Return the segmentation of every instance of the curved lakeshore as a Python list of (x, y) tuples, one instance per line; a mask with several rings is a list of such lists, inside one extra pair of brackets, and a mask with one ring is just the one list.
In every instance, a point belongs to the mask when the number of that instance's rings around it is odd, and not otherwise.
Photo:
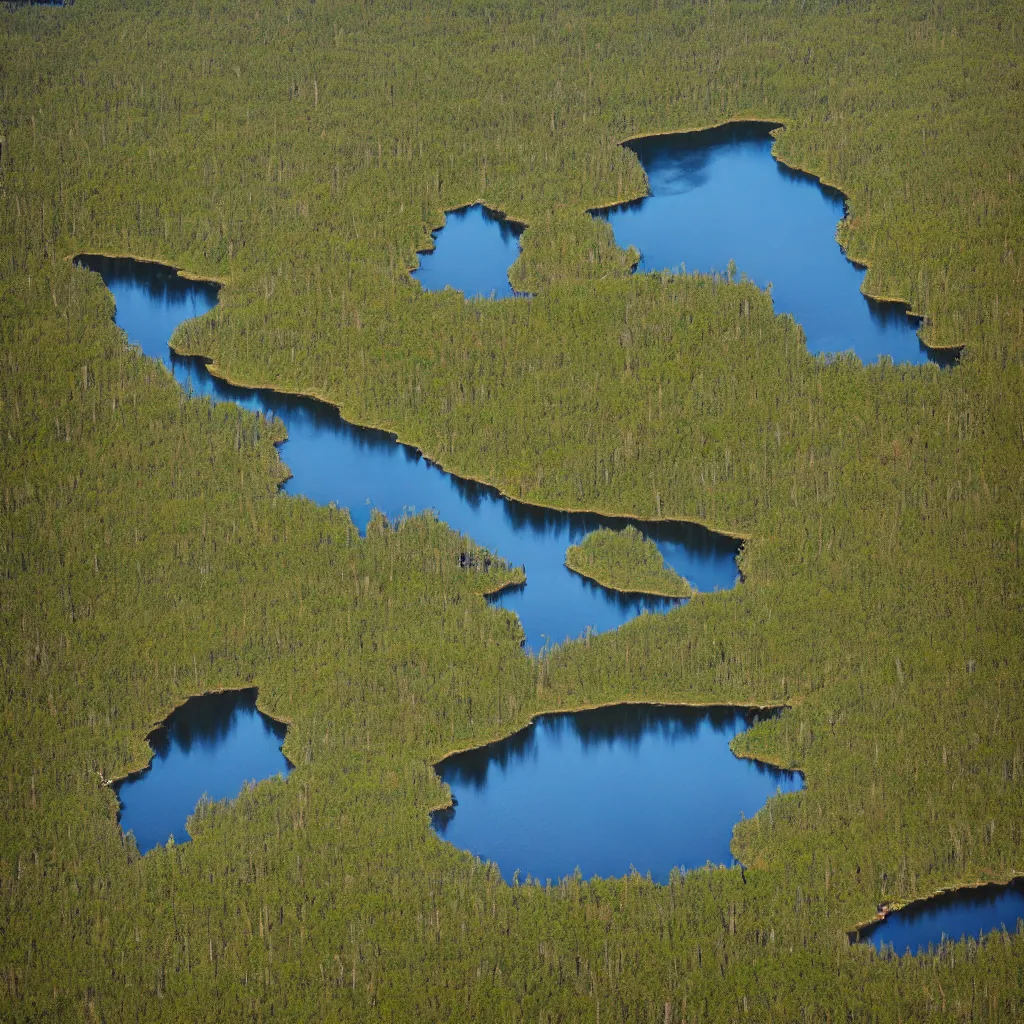
[[(449, 758), (493, 745), (535, 723), (539, 717), (563, 714), (574, 714), (614, 707), (644, 706), (695, 710), (699, 711), (719, 707), (729, 707), (745, 713), (764, 713), (767, 718), (773, 713), (779, 714), (796, 706), (797, 702), (761, 704), (754, 702), (678, 701), (647, 699), (636, 697), (626, 697), (593, 703), (575, 704), (571, 707), (551, 707), (533, 712), (522, 726), (510, 733), (504, 729), (491, 738), (463, 747), (450, 749), (430, 764), (434, 767)], [(758, 761), (773, 768), (803, 774), (800, 769), (773, 761), (768, 758), (759, 758), (744, 752), (734, 752), (735, 757)], [(431, 811), (449, 809), (452, 805), (450, 801), (431, 809)]]
[(537, 713), (525, 727), (496, 741), (448, 755), (434, 764), (435, 773), (451, 788), (451, 801), (431, 812), (432, 826), (441, 838), (483, 859), (496, 862), (506, 883), (521, 877), (556, 880), (579, 870), (584, 878), (621, 876), (635, 870), (665, 884), (673, 870), (735, 864), (730, 848), (733, 829), (739, 820), (753, 816), (778, 792), (796, 792), (804, 786), (802, 774), (733, 753), (730, 740), (762, 719), (780, 713), (779, 707), (764, 709), (719, 704), (699, 705), (619, 701), (587, 709)]
[(665, 590), (660, 590), (655, 587), (623, 584), (619, 585), (607, 577), (603, 577), (574, 565), (567, 559), (564, 564), (568, 569), (593, 585), (600, 588), (617, 592), (625, 598), (640, 597), (647, 597), (660, 598), (683, 604), (690, 599), (695, 592), (687, 586), (686, 593), (672, 593)]
[(624, 593), (642, 594), (675, 599), (689, 599), (694, 592), (689, 582), (667, 567), (656, 546), (631, 525), (618, 532), (602, 528), (586, 536), (581, 543), (569, 548), (566, 553), (565, 564), (569, 569), (601, 586)]
[(131, 263), (147, 265), (160, 270), (173, 272), (173, 276), (193, 283), (214, 285), (219, 289), (227, 286), (231, 282), (229, 278), (206, 273), (201, 274), (192, 272), (164, 257), (143, 257), (120, 251), (113, 252), (101, 250), (91, 250), (87, 252), (73, 253), (64, 257), (65, 261), (77, 267), (81, 261), (97, 258), (114, 261), (126, 261)]
[(426, 291), (442, 291), (449, 289), (461, 292), (467, 300), (476, 298), (496, 300), (529, 297), (513, 289), (509, 276), (511, 268), (521, 254), (520, 239), (527, 225), (507, 217), (502, 211), (495, 210), (477, 201), (444, 211), (443, 223), (431, 231), (432, 244), (429, 248), (417, 250), (418, 265), (409, 269), (409, 274)]
[(180, 356), (169, 344), (170, 335), (183, 320), (206, 313), (218, 303), (219, 287), (215, 282), (193, 282), (161, 264), (84, 254), (76, 257), (77, 264), (99, 272), (115, 297), (115, 320), (148, 356), (162, 361), (188, 393), (234, 404), (282, 421), (288, 434), (281, 447), (290, 474), (280, 488), (288, 493), (347, 508), (359, 531), (364, 532), (374, 508), (391, 520), (432, 508), (445, 523), (525, 572), (525, 585), (505, 586), (486, 599), (519, 615), (528, 648), (534, 652), (586, 633), (612, 630), (643, 612), (666, 612), (679, 601), (645, 594), (624, 594), (591, 583), (564, 567), (565, 550), (590, 533), (601, 528), (620, 530), (631, 525), (656, 544), (667, 565), (701, 590), (729, 589), (741, 579), (736, 561), (741, 541), (689, 522), (621, 517), (544, 508), (509, 498), (492, 486), (449, 473), (392, 433), (347, 422), (334, 405), (317, 398), (237, 385), (225, 380), (204, 356)]
[(226, 689), (189, 697), (180, 703), (145, 737), (153, 753), (147, 765), (109, 783), (119, 802), (118, 822), (125, 834), (132, 833), (142, 855), (172, 839), (178, 845), (191, 840), (186, 823), (204, 796), (213, 801), (235, 799), (247, 785), (279, 775), (286, 777), (295, 765), (282, 753), (288, 726), (257, 708), (257, 687)]
[(945, 942), (956, 942), (971, 938), (976, 940), (1004, 929), (1013, 935), (1024, 920), (1024, 876), (1016, 876), (1005, 882), (981, 881), (938, 890), (928, 895), (906, 902), (881, 905), (875, 917), (854, 927), (848, 934), (851, 943), (868, 943), (880, 954), (890, 948), (895, 956), (920, 955)]
[(895, 362), (921, 363), (931, 361), (944, 368), (957, 364), (960, 350), (929, 347), (918, 334), (925, 321), (905, 300), (873, 297), (862, 288), (868, 265), (851, 257), (837, 238), (838, 227), (848, 218), (849, 199), (837, 186), (776, 156), (775, 136), (785, 123), (771, 119), (732, 119), (703, 129), (635, 136), (620, 143), (636, 155), (648, 178), (647, 195), (589, 209), (591, 214), (611, 222), (618, 245), (641, 252), (636, 272), (689, 270), (734, 278), (736, 274), (749, 276), (760, 289), (770, 289), (777, 314), (789, 313), (803, 329), (811, 353), (829, 355), (851, 350), (865, 365), (887, 355)]

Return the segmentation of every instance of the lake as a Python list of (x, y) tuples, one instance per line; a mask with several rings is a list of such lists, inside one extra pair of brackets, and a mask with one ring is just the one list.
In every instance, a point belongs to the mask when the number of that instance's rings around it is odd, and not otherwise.
[(520, 254), (519, 239), (524, 229), (522, 225), (509, 221), (480, 203), (468, 207), (446, 212), (444, 226), (432, 233), (435, 248), (419, 256), (420, 266), (410, 273), (426, 291), (438, 291), (449, 288), (462, 292), (466, 298), (483, 298), (500, 299), (519, 295), (512, 289), (507, 273)]
[(204, 794), (214, 801), (236, 798), (246, 783), (260, 781), (276, 775), (288, 776), (292, 767), (282, 752), (287, 727), (256, 709), (256, 688), (198, 695), (176, 708), (148, 738), (154, 753), (150, 766), (113, 784), (121, 806), (119, 820), (124, 833), (132, 832), (142, 854), (157, 846), (166, 844), (171, 836), (177, 845), (190, 840), (185, 823)]
[(174, 329), (184, 320), (207, 313), (218, 303), (218, 285), (183, 279), (172, 268), (131, 259), (82, 255), (75, 262), (100, 274), (116, 300), (115, 322), (147, 356), (162, 361), (182, 387), (194, 395), (227, 402), (282, 420), (289, 434), (280, 452), (293, 476), (282, 486), (286, 493), (348, 508), (357, 527), (364, 533), (374, 507), (394, 521), (406, 514), (433, 509), (445, 523), (526, 571), (527, 582), (488, 599), (518, 614), (529, 649), (538, 654), (547, 644), (616, 628), (644, 612), (663, 613), (682, 601), (609, 590), (570, 571), (564, 564), (566, 550), (598, 527), (621, 529), (630, 523), (655, 542), (669, 566), (701, 592), (732, 588), (740, 579), (736, 559), (741, 541), (691, 523), (642, 521), (584, 513), (561, 512), (504, 498), (495, 488), (459, 478), (444, 471), (390, 433), (347, 423), (333, 405), (315, 399), (235, 386), (213, 376), (203, 358), (178, 356), (167, 346)]
[(735, 864), (729, 847), (735, 824), (754, 815), (775, 795), (802, 789), (802, 775), (733, 755), (729, 741), (759, 719), (775, 713), (726, 706), (698, 707), (643, 704), (620, 704), (583, 711), (541, 715), (525, 728), (501, 741), (444, 758), (434, 769), (451, 789), (454, 807), (432, 813), (432, 824), (439, 837), (499, 867), (504, 879), (558, 880), (579, 868), (584, 878), (624, 876), (634, 869), (666, 884), (672, 869)]
[(1019, 920), (1024, 920), (1024, 880), (1018, 879), (1007, 885), (986, 885), (949, 891), (889, 913), (882, 921), (868, 925), (853, 937), (869, 943), (877, 950), (890, 945), (896, 955), (919, 954), (945, 940), (957, 941), (969, 937), (977, 938), (1003, 928), (1012, 934), (1016, 933)]
[(646, 137), (624, 143), (638, 158), (648, 177), (650, 195), (634, 201), (590, 212), (609, 221), (619, 246), (635, 246), (641, 254), (637, 272), (671, 270), (728, 275), (733, 260), (736, 277), (745, 275), (763, 290), (770, 284), (776, 314), (790, 313), (805, 332), (809, 350), (816, 355), (852, 351), (866, 364), (888, 354), (896, 363), (954, 365), (959, 357), (957, 350), (928, 349), (916, 334), (922, 320), (908, 314), (906, 303), (870, 299), (860, 291), (867, 270), (849, 260), (835, 239), (837, 225), (846, 215), (845, 196), (808, 173), (789, 168), (774, 158), (771, 131), (783, 127), (777, 123), (737, 122), (701, 131)]

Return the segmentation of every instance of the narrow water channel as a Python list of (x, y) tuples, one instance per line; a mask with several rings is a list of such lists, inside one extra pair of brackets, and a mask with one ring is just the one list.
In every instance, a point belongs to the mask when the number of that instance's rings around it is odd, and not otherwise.
[(955, 941), (971, 938), (977, 939), (1004, 928), (1011, 934), (1015, 934), (1024, 920), (1024, 879), (1018, 879), (1006, 885), (987, 885), (956, 890), (914, 903), (890, 913), (882, 920), (865, 927), (852, 938), (867, 942), (880, 951), (889, 946), (895, 955), (918, 955), (946, 940)]
[(776, 313), (790, 313), (805, 331), (809, 350), (814, 354), (853, 351), (864, 364), (888, 355), (896, 362), (954, 365), (960, 356), (956, 350), (929, 349), (916, 335), (922, 321), (908, 314), (905, 303), (870, 299), (860, 291), (867, 270), (849, 260), (835, 239), (836, 227), (846, 214), (845, 196), (807, 173), (789, 168), (774, 158), (771, 131), (783, 126), (776, 123), (738, 122), (700, 131), (639, 138), (624, 144), (637, 156), (647, 175), (650, 193), (646, 198), (590, 212), (610, 222), (619, 246), (634, 246), (641, 252), (638, 272), (669, 270), (708, 273), (745, 275), (762, 289), (770, 285)]
[(740, 579), (736, 559), (741, 542), (695, 524), (678, 522), (649, 523), (586, 513), (566, 513), (507, 499), (492, 487), (461, 479), (445, 472), (388, 432), (355, 426), (343, 420), (335, 407), (315, 399), (233, 386), (211, 375), (203, 358), (176, 356), (167, 343), (179, 323), (209, 311), (217, 304), (218, 286), (181, 278), (171, 268), (130, 259), (82, 255), (75, 262), (100, 274), (116, 302), (115, 321), (147, 356), (163, 361), (186, 391), (218, 402), (225, 401), (280, 419), (289, 433), (281, 454), (292, 475), (282, 488), (288, 493), (347, 508), (363, 533), (375, 507), (393, 521), (408, 513), (434, 509), (443, 522), (526, 571), (527, 583), (492, 597), (493, 604), (515, 611), (522, 623), (528, 648), (538, 654), (546, 644), (614, 629), (643, 612), (665, 612), (681, 601), (609, 590), (570, 571), (564, 564), (566, 550), (598, 527), (624, 528), (630, 522), (656, 543), (668, 565), (700, 591), (732, 588)]
[(289, 773), (293, 767), (282, 752), (287, 727), (256, 709), (256, 688), (195, 696), (180, 706), (147, 738), (155, 754), (148, 768), (113, 784), (121, 806), (119, 820), (124, 833), (133, 832), (141, 854), (166, 843), (172, 837), (177, 845), (190, 840), (185, 823), (204, 794), (212, 800), (235, 799), (245, 784)]
[(434, 769), (451, 790), (454, 806), (431, 815), (438, 836), (498, 866), (504, 879), (558, 880), (579, 868), (584, 878), (622, 876), (634, 869), (666, 884), (672, 869), (735, 864), (729, 845), (736, 822), (756, 814), (772, 796), (802, 789), (802, 775), (734, 755), (728, 746), (733, 737), (770, 713), (736, 708), (622, 704), (585, 711), (542, 715), (524, 729), (496, 743), (446, 757)]
[(476, 298), (502, 299), (517, 296), (508, 279), (509, 270), (520, 254), (519, 238), (525, 228), (480, 204), (446, 212), (444, 226), (432, 233), (435, 248), (419, 255), (420, 266), (411, 274), (426, 291), (438, 291), (449, 288), (462, 292), (467, 299)]

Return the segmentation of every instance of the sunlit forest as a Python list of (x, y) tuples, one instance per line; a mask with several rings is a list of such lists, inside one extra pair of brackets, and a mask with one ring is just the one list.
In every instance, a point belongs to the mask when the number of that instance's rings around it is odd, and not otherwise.
[[(0, 11), (0, 755), (5, 780), (0, 837), (0, 1020), (224, 1020), (624, 1022), (1024, 1021), (1024, 936), (1010, 929), (915, 956), (880, 955), (847, 935), (884, 903), (898, 905), (950, 887), (1024, 875), (1024, 187), (1024, 6), (1016, 0), (645, 0), (440, 0), (78, 0), (71, 6), (4, 4)], [(740, 585), (530, 657), (517, 618), (484, 597), (522, 574), (491, 557), (428, 513), (356, 530), (347, 512), (282, 494), (281, 424), (185, 395), (165, 369), (126, 344), (103, 280), (72, 265), (82, 251), (157, 260), (222, 283), (218, 308), (174, 334), (177, 351), (205, 356), (231, 381), (323, 397), (353, 423), (388, 428), (445, 468), (535, 504), (647, 519), (689, 519), (743, 539)], [(506, 885), (497, 869), (440, 840), (429, 819), (451, 796), (431, 767), (447, 754), (506, 737), (538, 714), (628, 700), (786, 706), (734, 740), (734, 752), (803, 772), (806, 785), (737, 824), (731, 848), (744, 867), (678, 871), (665, 887), (639, 875)], [(643, 168), (622, 140), (743, 118), (779, 121), (776, 155), (843, 191), (849, 203), (837, 240), (868, 269), (865, 291), (909, 303), (930, 346), (964, 348), (953, 369), (810, 356), (801, 328), (750, 282), (690, 274), (632, 274), (636, 260), (588, 210), (645, 195)], [(295, 771), (197, 811), (186, 844), (142, 855), (120, 829), (111, 781), (147, 765), (149, 731), (191, 695), (257, 686), (259, 709), (288, 725), (284, 751)], [(495, 302), (424, 290), (408, 275), (448, 210), (478, 201), (526, 226), (510, 282), (532, 298)], [(646, 556), (605, 550), (602, 564), (635, 579)]]
[(565, 564), (572, 570), (597, 582), (603, 586), (626, 592), (635, 592), (682, 598), (691, 596), (693, 591), (689, 583), (666, 564), (654, 541), (645, 538), (636, 527), (629, 525), (619, 531), (602, 528), (587, 535), (580, 544), (567, 549)]

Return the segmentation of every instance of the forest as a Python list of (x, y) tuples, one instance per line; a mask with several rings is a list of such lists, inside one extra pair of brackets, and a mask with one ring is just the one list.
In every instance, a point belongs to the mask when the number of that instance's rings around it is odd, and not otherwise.
[[(13, 1020), (652, 1021), (1004, 1022), (1024, 1019), (1024, 937), (1012, 929), (911, 957), (881, 956), (847, 936), (880, 905), (1024, 873), (1024, 571), (1024, 9), (1018, 0), (701, 0), (571, 0), (553, 7), (520, 0), (252, 0), (78, 0), (72, 7), (4, 4), (0, 37), (0, 755), (5, 781), (0, 839), (0, 1019)], [(222, 283), (218, 308), (175, 333), (176, 350), (205, 356), (231, 381), (321, 396), (352, 422), (390, 429), (445, 468), (531, 503), (648, 519), (690, 519), (743, 539), (741, 585), (529, 657), (517, 618), (484, 598), (518, 569), (467, 570), (480, 551), (429, 513), (355, 529), (347, 512), (282, 494), (281, 424), (185, 395), (164, 368), (125, 344), (101, 279), (72, 265), (82, 251), (155, 259)], [(625, 701), (786, 706), (735, 740), (734, 751), (803, 772), (806, 785), (736, 825), (731, 848), (745, 867), (676, 872), (665, 887), (639, 875), (507, 885), (497, 870), (437, 838), (429, 814), (451, 796), (431, 767), (447, 754), (508, 736), (540, 713)], [(588, 210), (645, 194), (643, 169), (622, 140), (744, 118), (781, 122), (775, 153), (849, 197), (837, 240), (868, 269), (866, 291), (910, 304), (930, 345), (964, 348), (954, 369), (810, 356), (800, 327), (749, 281), (631, 272), (636, 260)], [(190, 843), (141, 855), (120, 830), (111, 781), (147, 764), (151, 729), (192, 694), (255, 687), (260, 710), (289, 725), (284, 750), (295, 771), (195, 813)], [(495, 302), (424, 291), (408, 275), (447, 211), (476, 201), (526, 225), (510, 281), (531, 299)]]
[(604, 528), (591, 532), (582, 542), (567, 549), (565, 563), (568, 568), (609, 588), (620, 591), (682, 598), (691, 596), (693, 590), (689, 583), (666, 564), (654, 541), (647, 538), (634, 526), (628, 525), (620, 531)]

